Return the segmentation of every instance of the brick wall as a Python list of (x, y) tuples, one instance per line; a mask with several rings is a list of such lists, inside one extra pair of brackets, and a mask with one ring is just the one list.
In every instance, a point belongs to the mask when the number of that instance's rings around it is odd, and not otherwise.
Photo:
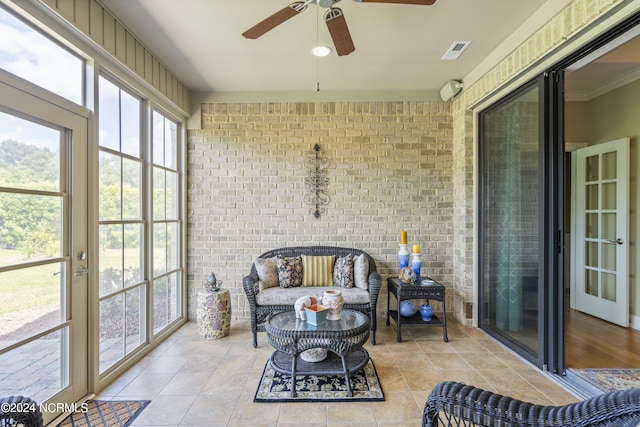
[[(233, 318), (248, 318), (248, 309), (241, 283), (256, 256), (273, 248), (294, 245), (332, 245), (361, 248), (372, 254), (384, 279), (397, 273), (397, 252), (400, 229), (408, 230), (409, 243), (419, 243), (428, 253), (423, 259), (424, 270), (452, 290), (453, 270), (452, 251), (453, 229), (453, 168), (451, 104), (442, 102), (324, 102), (320, 103), (289, 103), (203, 104), (202, 129), (188, 131), (188, 277), (189, 317), (194, 318), (197, 291), (209, 272), (214, 271), (232, 293)], [(328, 159), (328, 193), (331, 199), (320, 219), (314, 218), (310, 206), (304, 203), (306, 170), (303, 161), (317, 142)], [(379, 311), (386, 309), (386, 290), (379, 301)], [(451, 291), (448, 304), (454, 299)]]
[(475, 171), (474, 167), (473, 146), (474, 141), (473, 128), (473, 114), (469, 109), (458, 114), (461, 120), (454, 121), (454, 140), (458, 143), (453, 145), (453, 205), (452, 209), (453, 219), (453, 239), (452, 243), (453, 281), (454, 299), (450, 307), (457, 319), (462, 323), (470, 325), (472, 321), (473, 311), (473, 266), (474, 268), (473, 257), (474, 230), (473, 226), (474, 212), (473, 184)]

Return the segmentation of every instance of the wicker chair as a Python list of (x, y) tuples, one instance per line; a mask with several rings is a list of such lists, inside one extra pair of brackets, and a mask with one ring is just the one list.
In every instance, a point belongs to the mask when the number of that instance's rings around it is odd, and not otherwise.
[(27, 427), (43, 427), (43, 417), (38, 405), (36, 402), (29, 398), (18, 396), (10, 396), (12, 397), (0, 398), (0, 427), (13, 427), (21, 425)]
[[(360, 311), (370, 317), (371, 323), (371, 341), (375, 346), (375, 335), (377, 327), (376, 316), (376, 307), (382, 280), (380, 275), (377, 271), (375, 262), (369, 254), (359, 249), (328, 246), (311, 246), (307, 247), (289, 247), (272, 250), (262, 254), (258, 258), (270, 258), (279, 255), (286, 257), (293, 257), (301, 254), (310, 255), (329, 255), (344, 256), (349, 254), (356, 255), (365, 254), (369, 262), (369, 289), (370, 301), (366, 304), (344, 304), (344, 308)], [(293, 304), (289, 305), (258, 305), (256, 300), (259, 292), (259, 277), (254, 263), (252, 265), (250, 274), (243, 278), (243, 287), (248, 300), (250, 311), (251, 328), (253, 336), (253, 346), (257, 348), (257, 331), (265, 332), (264, 324), (266, 319), (270, 314), (282, 311), (293, 310)]]
[(430, 393), (425, 405), (423, 415), (423, 427), (432, 426), (480, 426), (503, 427), (510, 426), (523, 427), (546, 426), (570, 427), (605, 426), (635, 427), (640, 425), (640, 388), (606, 393), (581, 402), (557, 407), (536, 405), (456, 382), (443, 382), (436, 385)]

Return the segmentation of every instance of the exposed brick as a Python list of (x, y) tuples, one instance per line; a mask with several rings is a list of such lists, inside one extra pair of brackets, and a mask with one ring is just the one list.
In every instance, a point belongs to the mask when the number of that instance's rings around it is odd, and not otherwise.
[[(453, 267), (447, 243), (452, 233), (453, 122), (448, 104), (440, 102), (326, 103), (249, 104), (211, 104), (203, 108), (203, 123), (224, 123), (224, 127), (188, 131), (188, 186), (189, 248), (204, 243), (203, 252), (188, 251), (189, 317), (195, 317), (194, 295), (212, 270), (238, 298), (233, 300), (233, 315), (237, 318), (248, 318), (248, 310), (241, 283), (256, 256), (273, 248), (294, 245), (338, 245), (365, 249), (375, 258), (383, 278), (397, 274), (397, 247), (400, 229), (408, 230), (410, 242), (420, 243), (425, 252), (423, 258), (424, 270), (447, 285), (451, 284)], [(315, 143), (319, 143), (328, 161), (328, 193), (331, 199), (320, 219), (313, 218), (311, 206), (305, 203), (305, 178), (309, 175), (303, 163)], [(381, 295), (380, 308), (385, 307), (386, 295)]]

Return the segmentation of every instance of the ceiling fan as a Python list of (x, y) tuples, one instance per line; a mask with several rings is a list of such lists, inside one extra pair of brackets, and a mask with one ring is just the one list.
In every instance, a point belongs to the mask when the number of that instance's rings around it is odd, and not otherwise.
[[(333, 6), (341, 0), (307, 0), (305, 1), (296, 1), (265, 19), (249, 29), (242, 34), (245, 38), (256, 39), (293, 17), (301, 13), (306, 9), (308, 5), (313, 4), (327, 9), (324, 16), (325, 21), (338, 55), (340, 56), (347, 55), (354, 51), (355, 49), (344, 15), (341, 9)], [(436, 0), (353, 0), (357, 2), (382, 3), (423, 5), (430, 5), (434, 4)]]

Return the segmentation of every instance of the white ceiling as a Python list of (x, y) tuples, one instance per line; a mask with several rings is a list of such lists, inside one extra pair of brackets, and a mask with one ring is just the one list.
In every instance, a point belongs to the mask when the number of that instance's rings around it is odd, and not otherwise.
[(568, 67), (565, 74), (565, 99), (575, 101), (586, 101), (640, 79), (640, 27), (636, 27)]
[[(103, 0), (104, 5), (186, 85), (194, 91), (235, 92), (280, 91), (314, 91), (319, 80), (321, 90), (339, 91), (378, 90), (438, 91), (449, 80), (463, 78), (482, 67), (483, 61), (495, 54), (498, 46), (515, 42), (512, 34), (522, 25), (532, 27), (532, 16), (540, 13), (541, 7), (557, 7), (568, 0), (438, 0), (431, 6), (365, 3), (343, 0), (335, 6), (343, 9), (356, 49), (351, 55), (339, 57), (334, 54), (317, 60), (309, 51), (317, 43), (333, 46), (322, 17), (325, 10), (314, 5), (256, 40), (246, 39), (240, 34), (258, 22), (289, 4), (289, 0)], [(441, 57), (454, 41), (471, 41), (469, 48), (455, 61), (442, 61)]]

